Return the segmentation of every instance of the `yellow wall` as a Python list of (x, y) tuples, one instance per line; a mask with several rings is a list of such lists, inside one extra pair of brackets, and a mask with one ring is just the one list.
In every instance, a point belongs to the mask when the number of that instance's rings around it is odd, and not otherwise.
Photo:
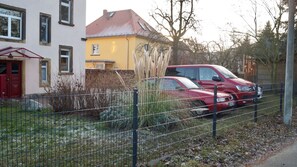
[[(115, 37), (93, 38), (88, 38), (86, 42), (86, 60), (105, 60), (112, 61), (116, 62), (112, 65), (114, 66), (106, 65), (106, 69), (132, 70), (134, 70), (134, 66), (133, 53), (135, 51), (136, 47), (143, 46), (143, 44), (147, 43), (146, 39), (138, 38), (135, 36), (127, 36), (129, 37), (121, 36), (117, 36), (119, 37)], [(99, 49), (100, 55), (98, 56), (92, 56), (92, 44), (99, 44)], [(86, 63), (86, 68), (92, 68), (94, 67), (94, 63)], [(129, 46), (128, 44), (129, 41)]]

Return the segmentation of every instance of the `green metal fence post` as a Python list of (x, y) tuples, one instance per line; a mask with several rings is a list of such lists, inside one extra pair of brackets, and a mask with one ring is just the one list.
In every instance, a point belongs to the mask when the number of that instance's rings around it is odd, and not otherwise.
[(280, 112), (282, 115), (283, 101), (283, 84), (281, 81), (281, 83), (280, 87), (281, 85), (280, 90)]
[(138, 136), (137, 132), (138, 126), (138, 90), (136, 87), (133, 92), (133, 154), (132, 159), (133, 157), (132, 163), (132, 167), (136, 167), (137, 163), (137, 154), (138, 140)]
[(254, 122), (257, 122), (257, 111), (258, 105), (257, 105), (258, 91), (258, 84), (256, 84), (255, 91), (256, 92), (254, 96)]
[(215, 85), (214, 90), (214, 103), (213, 118), (213, 138), (216, 138), (216, 130), (217, 118), (217, 114), (216, 116), (217, 112), (217, 85)]

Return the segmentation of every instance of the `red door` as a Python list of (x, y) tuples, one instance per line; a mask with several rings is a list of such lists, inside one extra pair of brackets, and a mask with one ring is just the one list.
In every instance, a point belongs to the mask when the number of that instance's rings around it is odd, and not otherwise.
[(20, 97), (21, 95), (21, 62), (19, 61), (0, 61), (0, 98), (13, 98)]

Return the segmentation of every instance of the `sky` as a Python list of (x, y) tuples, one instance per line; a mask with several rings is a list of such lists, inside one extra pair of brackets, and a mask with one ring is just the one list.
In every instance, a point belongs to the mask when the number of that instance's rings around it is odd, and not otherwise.
[[(248, 26), (240, 16), (242, 14), (247, 21), (252, 23), (251, 6), (247, 0), (199, 0), (195, 8), (195, 13), (199, 22), (199, 33), (191, 33), (186, 34), (185, 38), (191, 36), (195, 36), (199, 42), (210, 41), (214, 40), (217, 41), (220, 39), (226, 39), (229, 37), (228, 32), (230, 30), (234, 27), (238, 30), (242, 31), (246, 31), (248, 28)], [(104, 8), (108, 11), (113, 11), (120, 10), (131, 9), (135, 12), (152, 26), (155, 27), (156, 25), (155, 21), (151, 17), (150, 15), (157, 6), (160, 8), (166, 8), (164, 0), (86, 0), (87, 5), (86, 22), (87, 25), (98, 18), (102, 16)], [(258, 17), (263, 26), (259, 28), (263, 28), (265, 22), (269, 19), (267, 15), (264, 11), (259, 8)]]

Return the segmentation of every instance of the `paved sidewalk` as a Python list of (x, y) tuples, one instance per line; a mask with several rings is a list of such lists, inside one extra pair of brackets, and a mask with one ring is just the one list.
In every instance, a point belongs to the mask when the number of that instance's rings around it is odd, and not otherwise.
[(261, 164), (253, 166), (256, 167), (297, 167), (297, 142), (293, 143), (295, 144), (289, 146), (273, 156), (264, 161)]

